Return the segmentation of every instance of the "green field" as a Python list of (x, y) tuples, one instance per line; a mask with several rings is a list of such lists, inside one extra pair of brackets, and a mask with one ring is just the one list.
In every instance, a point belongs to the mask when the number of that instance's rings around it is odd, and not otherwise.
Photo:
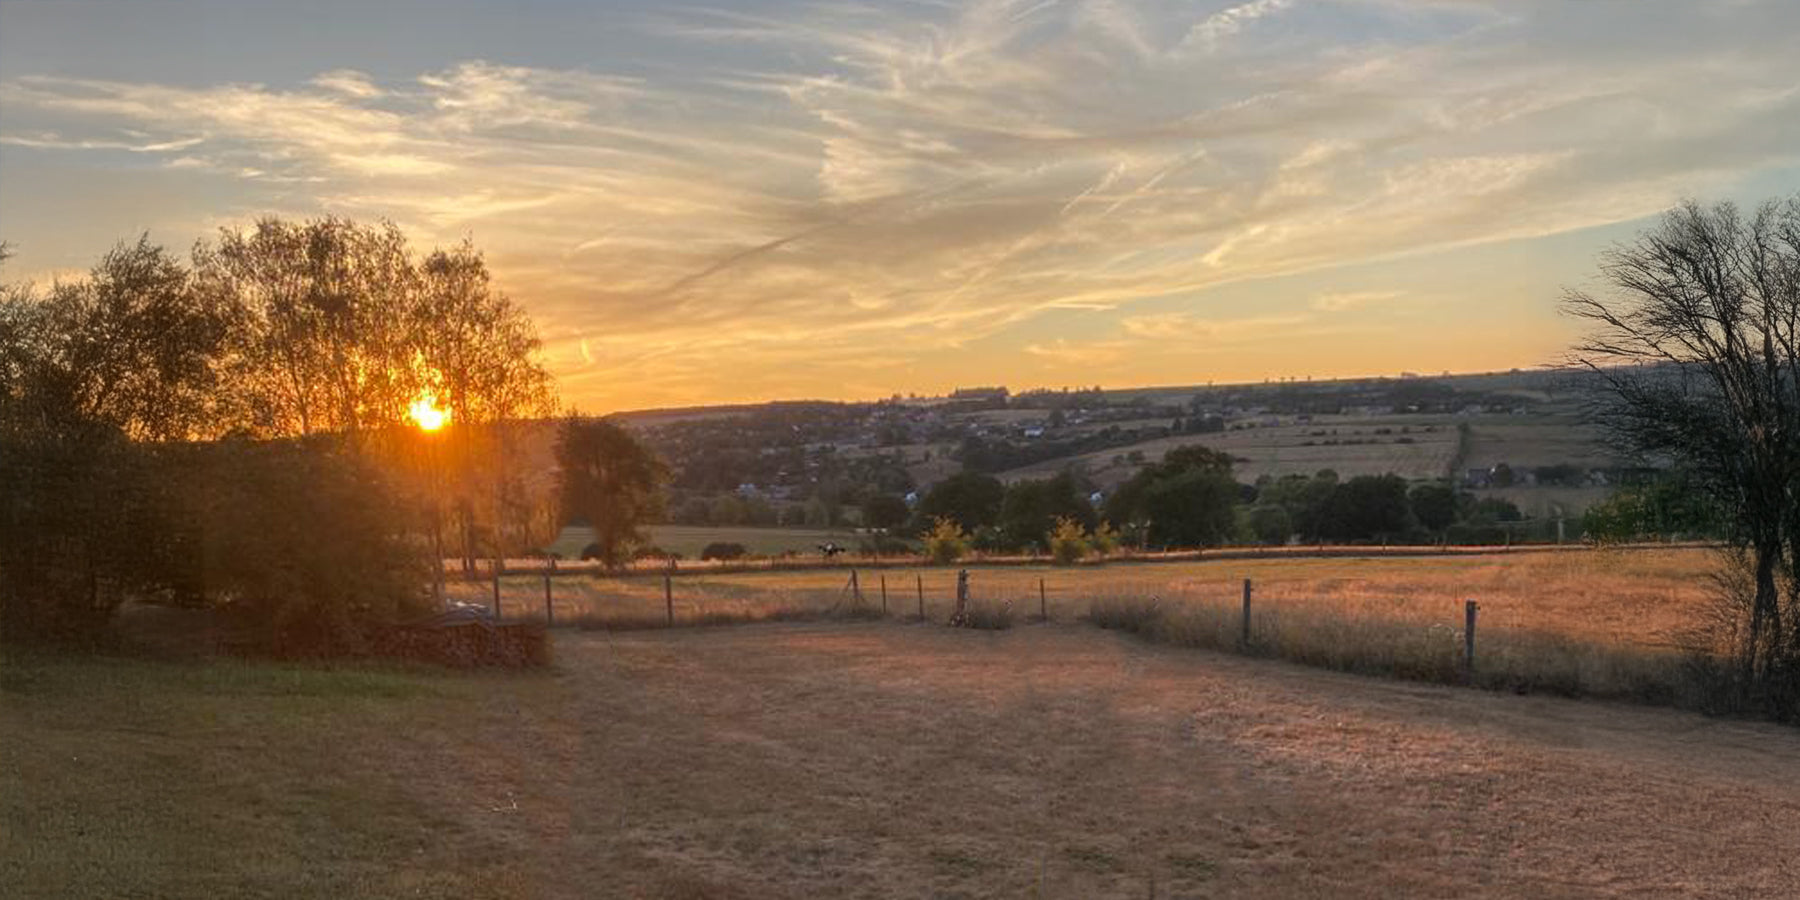
[(713, 542), (741, 543), (751, 556), (778, 556), (789, 553), (819, 556), (818, 545), (831, 542), (854, 551), (863, 539), (850, 529), (823, 529), (711, 526), (654, 525), (646, 529), (651, 543), (664, 550), (682, 554), (685, 559), (699, 559), (703, 548)]

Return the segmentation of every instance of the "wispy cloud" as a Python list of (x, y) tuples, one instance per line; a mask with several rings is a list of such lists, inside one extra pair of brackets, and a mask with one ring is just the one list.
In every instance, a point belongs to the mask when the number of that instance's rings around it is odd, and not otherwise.
[(162, 160), (137, 178), (212, 176), (231, 199), (209, 221), (280, 209), (392, 217), (427, 242), (472, 235), (487, 248), (503, 283), (536, 311), (573, 395), (593, 404), (828, 392), (835, 383), (916, 385), (918, 361), (1071, 310), (1093, 310), (1098, 332), (1005, 340), (1005, 358), (1113, 364), (1149, 347), (1260, 339), (1311, 318), (1354, 319), (1393, 298), (1377, 292), (1322, 293), (1268, 314), (1144, 313), (1137, 305), (1244, 281), (1620, 221), (1800, 159), (1800, 63), (1787, 45), (1800, 17), (1793, 3), (1650, 3), (1629, 17), (1549, 0), (1172, 2), (989, 0), (961, 5), (795, 6), (760, 12), (658, 10), (630, 21), (646, 36), (683, 46), (692, 65), (591, 70), (461, 59), (395, 79), (339, 68), (289, 86), (223, 82), (200, 86), (41, 75), (0, 81), (8, 166), (122, 150)]

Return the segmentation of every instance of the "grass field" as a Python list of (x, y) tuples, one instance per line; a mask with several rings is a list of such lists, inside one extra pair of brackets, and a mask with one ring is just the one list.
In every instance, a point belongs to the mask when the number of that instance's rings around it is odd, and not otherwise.
[(559, 632), (552, 672), (508, 675), (313, 669), (239, 663), (9, 656), (0, 660), (0, 877), (6, 897), (536, 898), (985, 897), (1392, 897), (1793, 896), (1800, 884), (1790, 824), (1800, 816), (1800, 759), (1792, 730), (1660, 710), (1384, 681), (1148, 644), (1072, 624), (989, 633), (870, 622), (639, 632)]
[[(1180, 620), (1156, 636), (1180, 643), (1219, 648), (1234, 646), (1241, 631), (1241, 582), (1254, 582), (1253, 633), (1259, 652), (1334, 668), (1436, 680), (1459, 679), (1464, 601), (1478, 601), (1480, 678), (1491, 686), (1694, 704), (1678, 646), (1712, 601), (1707, 574), (1716, 561), (1712, 550), (1572, 551), (1483, 556), (1305, 559), (1238, 559), (1072, 566), (971, 566), (971, 595), (985, 604), (1011, 602), (1022, 618), (1044, 609), (1053, 620), (1068, 622), (1086, 617), (1099, 605), (1156, 601), (1164, 617)], [(674, 618), (686, 623), (845, 612), (856, 605), (847, 568), (683, 575), (672, 582)], [(557, 620), (631, 626), (661, 624), (667, 612), (660, 576), (563, 577), (552, 583)], [(879, 610), (884, 583), (890, 615), (914, 616), (922, 604), (926, 618), (943, 622), (953, 607), (955, 568), (929, 567), (858, 571), (863, 609)], [(518, 617), (542, 617), (543, 580), (521, 575), (503, 580), (502, 610)], [(491, 585), (477, 582), (452, 585), (452, 596), (472, 602), (491, 603)]]
[(850, 529), (825, 529), (713, 526), (651, 525), (645, 528), (651, 543), (667, 551), (679, 553), (686, 559), (697, 560), (708, 543), (723, 542), (742, 544), (752, 556), (777, 556), (787, 553), (818, 556), (818, 545), (830, 542), (853, 549), (857, 547), (861, 538)]

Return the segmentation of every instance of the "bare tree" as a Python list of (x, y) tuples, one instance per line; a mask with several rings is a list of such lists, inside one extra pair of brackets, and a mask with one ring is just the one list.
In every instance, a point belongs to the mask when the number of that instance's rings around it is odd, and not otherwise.
[(1568, 291), (1564, 310), (1593, 326), (1575, 353), (1606, 387), (1599, 417), (1626, 446), (1662, 463), (1679, 465), (1713, 493), (1727, 513), (1725, 527), (1749, 568), (1745, 618), (1736, 648), (1742, 673), (1750, 683), (1776, 687), (1800, 679), (1800, 583), (1794, 571), (1800, 560), (1800, 196), (1764, 204), (1747, 216), (1729, 202), (1706, 208), (1690, 201), (1668, 212), (1656, 227), (1602, 255), (1600, 292)]

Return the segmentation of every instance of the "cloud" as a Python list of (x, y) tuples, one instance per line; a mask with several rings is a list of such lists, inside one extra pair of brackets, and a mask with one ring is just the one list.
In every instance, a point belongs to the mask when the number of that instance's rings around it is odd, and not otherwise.
[(322, 73), (310, 80), (309, 84), (353, 98), (366, 99), (382, 96), (383, 91), (376, 86), (368, 75), (354, 70), (340, 69)]
[(1316, 295), (1312, 300), (1310, 305), (1313, 310), (1324, 312), (1344, 312), (1400, 298), (1405, 294), (1400, 291), (1354, 291), (1352, 292), (1329, 292)]
[[(996, 367), (1058, 356), (1123, 364), (1146, 349), (1265, 339), (1296, 327), (1345, 327), (1391, 298), (1370, 291), (1299, 296), (1297, 313), (1217, 315), (1203, 293), (1225, 285), (1623, 221), (1800, 161), (1800, 63), (1784, 40), (1800, 28), (1800, 7), (1771, 1), (1732, 8), (1662, 1), (1631, 17), (1549, 0), (1168, 2), (991, 0), (958, 6), (779, 6), (762, 13), (657, 10), (631, 24), (656, 50), (604, 70), (463, 59), (393, 78), (335, 69), (294, 85), (227, 83), (180, 85), (40, 75), (0, 81), (9, 168), (49, 154), (111, 166), (109, 150), (141, 155), (137, 179), (217, 177), (230, 199), (194, 227), (272, 210), (392, 217), (424, 244), (473, 236), (487, 251), (502, 284), (535, 311), (553, 356), (569, 367), (569, 391), (590, 405), (825, 393), (851, 381), (914, 389), (919, 362), (983, 340)], [(1074, 309), (1101, 328), (1049, 337), (1036, 324)], [(1186, 313), (1144, 313), (1151, 298), (1185, 298)]]
[(1251, 23), (1280, 11), (1292, 5), (1294, 0), (1252, 0), (1226, 8), (1208, 16), (1189, 31), (1184, 43), (1213, 49), (1222, 40), (1238, 33)]

